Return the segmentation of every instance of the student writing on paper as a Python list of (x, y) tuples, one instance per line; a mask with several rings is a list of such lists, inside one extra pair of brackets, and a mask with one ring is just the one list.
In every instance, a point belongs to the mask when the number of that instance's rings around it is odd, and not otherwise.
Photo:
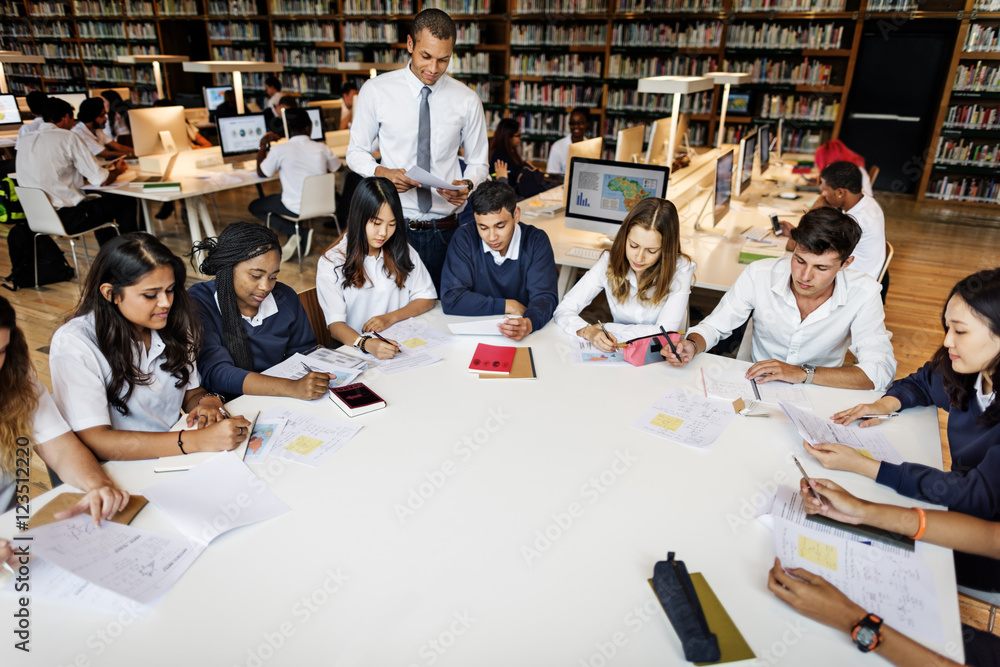
[[(866, 458), (853, 449), (830, 443), (805, 448), (827, 468), (854, 472), (876, 480), (905, 496), (947, 506), (952, 510), (995, 521), (1000, 520), (1000, 405), (995, 401), (997, 371), (1000, 364), (1000, 269), (979, 271), (963, 279), (951, 291), (942, 314), (945, 334), (942, 345), (931, 360), (914, 374), (894, 382), (883, 397), (874, 403), (858, 405), (833, 415), (834, 421), (846, 425), (867, 415), (885, 414), (918, 406), (933, 405), (948, 412), (947, 432), (952, 462), (951, 472), (915, 463), (895, 465)], [(956, 570), (960, 584), (978, 588), (1000, 585), (1000, 564), (956, 553)], [(859, 424), (863, 428), (877, 424), (880, 420), (864, 420)]]
[(382, 359), (389, 359), (399, 352), (399, 345), (394, 341), (386, 342), (361, 333), (383, 330), (399, 321), (424, 313), (433, 307), (437, 294), (428, 272), (414, 249), (407, 243), (407, 231), (399, 196), (390, 179), (372, 176), (361, 181), (353, 197), (344, 236), (320, 258), (317, 268), (317, 295), (333, 338)]
[(475, 225), (463, 225), (457, 230), (448, 251), (442, 272), (441, 300), (444, 313), (464, 316), (509, 315), (514, 317), (499, 325), (500, 333), (513, 340), (520, 340), (533, 331), (540, 329), (549, 321), (558, 301), (557, 292), (558, 274), (550, 241), (544, 231), (519, 221), (520, 213), (513, 188), (505, 183), (489, 181), (480, 185), (469, 199), (475, 216)]
[[(618, 341), (658, 333), (661, 327), (668, 331), (681, 330), (687, 321), (687, 306), (696, 265), (681, 250), (678, 215), (674, 204), (664, 199), (650, 197), (637, 203), (623, 221), (612, 246), (566, 295), (555, 311), (554, 318), (557, 324), (570, 335), (576, 335), (587, 340), (603, 352), (614, 352)], [(614, 325), (606, 327), (587, 323), (579, 314), (603, 289), (614, 319)]]
[(260, 373), (297, 352), (305, 352), (315, 347), (317, 342), (296, 291), (277, 280), (281, 262), (281, 251), (277, 236), (271, 229), (255, 223), (242, 222), (228, 225), (217, 238), (209, 238), (196, 245), (192, 252), (202, 254), (201, 273), (216, 277), (212, 280), (195, 284), (188, 291), (197, 307), (203, 329), (202, 345), (197, 359), (203, 387), (208, 390), (230, 396), (245, 394), (280, 396), (309, 400), (321, 397), (327, 390), (330, 377), (329, 373), (311, 372), (297, 380), (265, 376)]
[[(791, 383), (809, 383), (851, 389), (884, 389), (894, 377), (896, 366), (889, 333), (885, 328), (880, 286), (872, 277), (852, 269), (852, 253), (861, 235), (861, 228), (850, 216), (828, 206), (806, 213), (791, 234), (796, 244), (792, 257), (758, 260), (747, 267), (710, 315), (688, 332), (687, 338), (676, 345), (680, 361), (668, 349), (661, 352), (670, 364), (683, 366), (699, 353), (711, 348), (754, 315), (751, 351), (752, 364), (745, 377), (760, 382), (779, 380)], [(848, 348), (859, 359), (855, 367), (841, 367)]]
[[(998, 564), (1000, 557), (1000, 523), (984, 520), (959, 513), (908, 508), (872, 503), (858, 499), (833, 482), (822, 479), (812, 479), (812, 488), (819, 494), (821, 501), (814, 498), (804, 478), (800, 484), (803, 507), (808, 514), (818, 514), (849, 524), (862, 524), (909, 536), (959, 551), (976, 554), (981, 558)], [(863, 610), (822, 578), (802, 569), (784, 570), (778, 560), (769, 574), (768, 587), (777, 596), (805, 615), (821, 623), (850, 634), (856, 623), (870, 612), (878, 615), (879, 609)], [(957, 665), (952, 661), (937, 654), (885, 625), (880, 630), (881, 640), (877, 652), (895, 665)], [(1000, 665), (1000, 637), (963, 624), (962, 629), (966, 664), (987, 667)]]
[(116, 142), (104, 133), (103, 128), (107, 122), (107, 115), (104, 98), (95, 97), (84, 100), (80, 105), (77, 115), (78, 121), (71, 131), (80, 136), (93, 155), (106, 160), (121, 157), (134, 158), (135, 156), (132, 148)]
[[(146, 459), (202, 451), (233, 450), (243, 439), (251, 423), (241, 417), (225, 419), (220, 398), (201, 387), (195, 359), (201, 340), (201, 324), (184, 287), (186, 274), (182, 260), (171, 253), (157, 238), (143, 232), (117, 237), (101, 248), (88, 274), (81, 299), (71, 319), (53, 334), (50, 350), (50, 370), (56, 404), (77, 435), (102, 460)], [(198, 430), (167, 433), (183, 410), (188, 413), (187, 425)]]
[[(17, 325), (15, 310), (5, 298), (0, 297), (0, 386), (4, 387), (0, 395), (0, 511), (5, 511), (14, 504), (26, 502), (26, 487), (22, 484), (16, 494), (15, 478), (26, 476), (25, 467), (30, 457), (29, 446), (65, 482), (84, 491), (85, 495), (74, 508), (57, 516), (61, 519), (89, 510), (96, 522), (101, 518), (110, 519), (128, 503), (129, 495), (117, 487), (100, 466), (92, 453), (76, 436), (58, 410), (51, 396), (36, 377), (25, 336)], [(5, 544), (0, 539), (0, 563), (11, 554), (4, 555)], [(22, 437), (23, 449), (17, 442)]]

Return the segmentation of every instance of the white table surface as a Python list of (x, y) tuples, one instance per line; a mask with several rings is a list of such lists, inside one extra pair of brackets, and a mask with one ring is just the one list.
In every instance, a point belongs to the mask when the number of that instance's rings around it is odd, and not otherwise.
[[(689, 369), (675, 370), (664, 363), (638, 368), (596, 368), (573, 365), (568, 358), (572, 340), (551, 323), (522, 342), (534, 349), (537, 381), (481, 380), (466, 371), (477, 342), (505, 343), (496, 337), (467, 337), (439, 350), (443, 363), (390, 377), (369, 370), (361, 379), (387, 400), (389, 408), (353, 419), (364, 430), (317, 469), (276, 461), (251, 467), (293, 511), (276, 519), (230, 532), (217, 539), (146, 617), (135, 619), (127, 608), (116, 616), (33, 598), (31, 654), (15, 652), (9, 634), (0, 651), (5, 664), (28, 665), (405, 665), (478, 666), (590, 665), (639, 666), (685, 664), (678, 639), (645, 581), (670, 549), (708, 581), (763, 664), (844, 667), (860, 659), (847, 636), (804, 619), (765, 589), (774, 554), (770, 530), (749, 517), (746, 507), (777, 481), (797, 485), (798, 473), (787, 457), (802, 441), (785, 417), (738, 419), (706, 450), (689, 448), (633, 430), (629, 425), (671, 386), (700, 390), (699, 366), (730, 361), (702, 354)], [(934, 409), (915, 409), (881, 427), (906, 460), (941, 466), (937, 417)], [(959, 615), (951, 551), (927, 545), (926, 560), (933, 572), (950, 655), (961, 660)], [(860, 497), (908, 505), (914, 504), (872, 481), (843, 473), (823, 473), (815, 460), (799, 452), (809, 474), (832, 477)], [(164, 479), (148, 461), (109, 463), (110, 474), (132, 493)], [(243, 397), (230, 405), (234, 412), (283, 406), (348, 421), (331, 403), (312, 405), (290, 399)], [(876, 397), (876, 393), (805, 387), (820, 415)], [(168, 518), (147, 506), (133, 525), (176, 534)], [(546, 530), (558, 536), (533, 559), (522, 553)], [(610, 662), (601, 659), (617, 632), (624, 641)], [(397, 513), (413, 496), (423, 504), (402, 521)], [(439, 308), (419, 318), (446, 331)], [(0, 516), (0, 536), (13, 534), (13, 516)], [(0, 608), (12, 609), (12, 597), (0, 594)], [(566, 516), (575, 503), (579, 508), (570, 526)]]

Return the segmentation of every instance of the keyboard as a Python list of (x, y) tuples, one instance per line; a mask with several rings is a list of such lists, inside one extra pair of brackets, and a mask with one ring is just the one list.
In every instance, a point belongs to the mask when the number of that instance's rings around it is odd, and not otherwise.
[(594, 248), (573, 247), (565, 254), (570, 257), (575, 257), (583, 259), (598, 260), (605, 250)]
[(741, 235), (747, 240), (758, 241), (762, 240), (772, 233), (771, 227), (752, 227)]

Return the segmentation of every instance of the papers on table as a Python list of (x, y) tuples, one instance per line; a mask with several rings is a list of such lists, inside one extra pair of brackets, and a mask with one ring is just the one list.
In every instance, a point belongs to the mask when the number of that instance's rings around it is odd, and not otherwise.
[(714, 400), (688, 393), (678, 389), (672, 389), (664, 395), (631, 426), (636, 429), (686, 445), (703, 448), (714, 442), (736, 416), (732, 406)]
[(335, 351), (331, 349), (322, 347), (318, 347), (305, 355), (310, 359), (318, 359), (339, 368), (364, 370), (367, 366), (366, 361), (362, 359)]
[(849, 426), (841, 425), (806, 412), (791, 405), (780, 403), (779, 405), (796, 427), (800, 435), (811, 445), (822, 443), (837, 443), (849, 446), (868, 458), (893, 464), (903, 464), (903, 458), (881, 431), (872, 428), (861, 429), (857, 425)]
[(612, 353), (606, 353), (594, 347), (589, 341), (581, 340), (575, 341), (577, 344), (572, 350), (572, 358), (574, 363), (592, 366), (617, 366), (628, 365), (624, 358), (623, 351), (619, 349)]
[[(41, 558), (34, 558), (31, 562), (31, 593), (33, 597), (70, 603), (111, 614), (117, 614), (124, 611), (133, 617), (141, 617), (150, 611), (151, 607), (94, 584)], [(14, 586), (17, 581), (12, 577), (3, 588), (7, 592), (15, 596)]]
[(72, 518), (43, 526), (25, 533), (33, 538), (33, 552), (53, 564), (99, 586), (141, 603), (148, 603), (167, 591), (178, 580), (204, 549), (204, 545), (187, 538), (160, 534), (111, 522), (102, 522), (101, 527), (94, 527), (90, 515), (79, 515)]
[(483, 319), (473, 320), (463, 322), (449, 323), (448, 326), (451, 333), (458, 335), (502, 335), (498, 328), (499, 325), (504, 323), (507, 318), (501, 317), (491, 317)]
[(742, 397), (746, 403), (752, 400), (771, 405), (782, 403), (790, 404), (803, 409), (812, 410), (812, 404), (806, 393), (801, 387), (781, 381), (775, 381), (756, 384), (759, 399), (755, 394), (753, 381), (746, 379), (745, 374), (750, 365), (745, 363), (724, 368), (713, 366), (702, 369), (702, 378), (706, 396), (731, 401)]
[(329, 386), (334, 387), (349, 384), (362, 372), (360, 368), (341, 368), (318, 357), (308, 357), (299, 353), (296, 353), (261, 373), (264, 375), (294, 380), (298, 380), (311, 371), (327, 372), (334, 376), (330, 379)]
[(165, 481), (143, 490), (145, 497), (166, 514), (181, 532), (189, 538), (206, 546), (219, 535), (232, 529), (266, 520), (288, 512), (290, 508), (270, 491), (240, 459), (230, 452), (222, 452), (184, 475), (174, 476)]
[(377, 366), (378, 370), (385, 375), (391, 375), (428, 366), (441, 361), (442, 358), (430, 352), (406, 352), (401, 350), (401, 352), (391, 359), (385, 360), (377, 360)]
[(284, 419), (286, 423), (279, 436), (275, 438), (270, 451), (272, 456), (315, 467), (335, 452), (361, 430), (362, 426), (328, 419), (286, 409), (275, 408), (261, 415), (265, 420)]
[(258, 419), (253, 429), (244, 458), (244, 463), (263, 463), (270, 454), (274, 444), (286, 423), (286, 419)]
[(785, 569), (802, 568), (824, 578), (862, 608), (883, 618), (886, 624), (904, 634), (943, 644), (945, 638), (931, 569), (920, 558), (903, 558), (889, 552), (881, 543), (870, 545), (822, 532), (810, 526), (799, 525), (775, 516), (773, 535), (775, 551)]
[[(155, 473), (164, 473), (186, 471), (203, 463), (215, 456), (218, 452), (194, 452), (190, 454), (160, 457), (154, 469)], [(241, 460), (244, 458), (259, 412), (253, 411), (243, 415), (251, 424), (250, 430), (246, 432), (246, 437), (234, 451)], [(170, 431), (195, 430), (196, 426), (188, 427), (186, 423), (187, 415), (182, 415), (178, 421), (171, 427)]]
[(386, 338), (397, 342), (403, 347), (402, 351), (411, 350), (426, 351), (449, 344), (454, 342), (455, 338), (423, 323), (411, 319), (407, 319), (396, 323), (378, 333)]

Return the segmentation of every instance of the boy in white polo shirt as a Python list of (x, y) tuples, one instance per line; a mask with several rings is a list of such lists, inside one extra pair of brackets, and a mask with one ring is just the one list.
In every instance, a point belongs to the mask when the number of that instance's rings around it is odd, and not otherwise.
[[(263, 136), (257, 156), (257, 171), (260, 176), (269, 177), (278, 171), (282, 187), (282, 193), (259, 198), (250, 203), (249, 212), (260, 220), (266, 222), (269, 213), (296, 217), (301, 207), (303, 181), (309, 176), (338, 171), (341, 163), (324, 142), (313, 142), (310, 138), (312, 123), (305, 109), (285, 109), (289, 138), (287, 142), (270, 146), (270, 142), (278, 140), (279, 136), (271, 131)], [(289, 261), (294, 256), (297, 242), (304, 256), (310, 252), (313, 232), (311, 227), (301, 240), (296, 234), (294, 223), (272, 214), (270, 223), (276, 231), (288, 235), (288, 241), (282, 249), (282, 261)]]

